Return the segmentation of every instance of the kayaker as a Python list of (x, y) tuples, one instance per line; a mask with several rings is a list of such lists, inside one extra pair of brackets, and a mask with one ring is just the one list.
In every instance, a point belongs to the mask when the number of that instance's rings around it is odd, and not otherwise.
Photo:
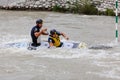
[(66, 40), (70, 40), (69, 39), (63, 32), (60, 32), (54, 29), (52, 29), (51, 31), (50, 29), (50, 34), (48, 39), (49, 45), (49, 47), (53, 47), (53, 46), (57, 47), (61, 47), (63, 45), (63, 41), (62, 43), (60, 39), (61, 34)]

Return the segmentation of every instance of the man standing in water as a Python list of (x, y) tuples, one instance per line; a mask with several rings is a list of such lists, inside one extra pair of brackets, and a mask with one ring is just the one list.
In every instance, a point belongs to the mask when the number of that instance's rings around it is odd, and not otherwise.
[[(48, 28), (42, 29), (40, 28), (42, 28), (43, 20), (42, 19), (38, 19), (37, 21), (36, 19), (36, 26), (33, 27), (31, 31), (32, 44), (31, 45), (35, 47), (40, 46), (40, 44), (42, 43), (38, 42), (38, 37), (40, 37), (42, 35), (48, 35), (48, 33), (46, 33), (47, 29)], [(41, 30), (40, 31), (40, 29), (41, 29)]]

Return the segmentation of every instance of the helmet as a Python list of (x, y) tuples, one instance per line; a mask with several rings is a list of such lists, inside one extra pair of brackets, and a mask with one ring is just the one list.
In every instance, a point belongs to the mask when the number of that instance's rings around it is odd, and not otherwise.
[(53, 29), (51, 30), (50, 31), (51, 36), (52, 35), (56, 33), (56, 31), (57, 30)]
[(42, 24), (43, 22), (43, 20), (42, 19), (38, 19), (37, 21), (36, 19), (36, 24)]

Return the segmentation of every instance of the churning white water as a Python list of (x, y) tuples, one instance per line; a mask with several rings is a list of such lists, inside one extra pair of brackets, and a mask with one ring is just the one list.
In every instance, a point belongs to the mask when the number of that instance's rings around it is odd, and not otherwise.
[[(42, 12), (16, 11), (0, 11), (0, 80), (120, 80), (120, 45), (119, 43), (115, 43), (115, 17), (103, 16), (91, 16), (83, 15), (71, 14), (67, 14), (51, 12)], [(31, 28), (35, 25), (35, 20), (41, 17), (44, 21), (43, 26), (44, 28), (48, 28), (48, 31), (53, 28), (65, 33), (69, 36), (70, 40), (68, 41), (80, 42), (82, 42), (81, 41), (86, 43), (88, 47), (93, 46), (100, 45), (102, 44), (112, 46), (112, 48), (104, 49), (105, 48), (99, 49), (64, 49), (60, 48), (52, 49), (46, 49), (42, 48), (38, 50), (35, 50), (31, 51), (26, 49), (28, 48), (24, 47), (1, 47), (4, 45), (9, 43), (24, 42), (31, 42), (30, 33)], [(42, 36), (41, 39), (43, 40), (47, 40), (48, 36)], [(65, 39), (61, 37), (63, 41)], [(119, 30), (120, 32), (120, 28), (118, 28)]]

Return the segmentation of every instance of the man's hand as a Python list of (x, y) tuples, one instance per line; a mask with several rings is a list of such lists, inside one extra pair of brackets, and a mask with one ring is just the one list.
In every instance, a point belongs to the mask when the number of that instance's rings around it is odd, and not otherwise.
[(50, 33), (47, 32), (47, 28), (43, 29), (42, 28), (41, 33), (44, 35), (48, 35)]
[(43, 33), (47, 31), (47, 28), (43, 29), (40, 31)]

